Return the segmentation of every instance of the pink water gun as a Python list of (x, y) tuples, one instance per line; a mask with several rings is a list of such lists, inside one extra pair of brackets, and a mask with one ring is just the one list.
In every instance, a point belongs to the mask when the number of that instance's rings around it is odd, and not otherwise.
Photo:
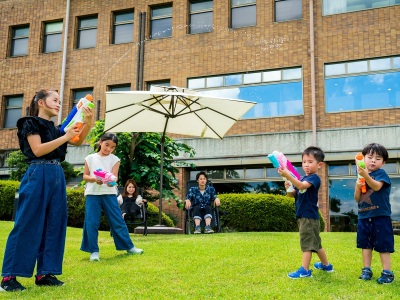
[(94, 175), (95, 175), (97, 179), (101, 180), (102, 182), (111, 186), (115, 186), (116, 184), (117, 179), (115, 175), (112, 173), (105, 171), (100, 168), (95, 171), (94, 170)]
[[(275, 168), (287, 168), (292, 176), (300, 180), (300, 175), (297, 171), (297, 170), (285, 156), (283, 153), (275, 150), (270, 155), (269, 153), (268, 158), (271, 162)], [(294, 190), (293, 186), (292, 185), (288, 188), (287, 192), (293, 192)], [(284, 180), (287, 181), (287, 179), (283, 177)]]

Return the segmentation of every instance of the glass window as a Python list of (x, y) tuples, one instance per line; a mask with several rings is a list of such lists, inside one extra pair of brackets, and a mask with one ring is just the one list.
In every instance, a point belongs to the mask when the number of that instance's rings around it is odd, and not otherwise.
[(252, 26), (256, 26), (256, 0), (231, 0), (231, 28), (239, 28)]
[(302, 68), (294, 68), (292, 69), (287, 69), (283, 70), (283, 80), (287, 80), (300, 79), (302, 78), (301, 69)]
[(326, 76), (330, 76), (346, 74), (346, 65), (345, 63), (342, 63), (338, 64), (334, 64), (326, 65), (325, 68), (325, 74)]
[(208, 77), (206, 80), (206, 86), (209, 87), (218, 87), (223, 86), (223, 76), (218, 76), (214, 77)]
[(193, 34), (207, 32), (213, 32), (213, 1), (207, 0), (209, 1), (190, 1), (190, 16), (189, 29), (189, 33)]
[(224, 169), (211, 169), (207, 171), (207, 174), (210, 180), (213, 179), (224, 179)]
[(193, 79), (189, 79), (188, 82), (188, 88), (191, 89), (196, 89), (205, 88), (205, 78), (197, 78)]
[(225, 85), (228, 86), (233, 85), (237, 85), (242, 84), (243, 80), (242, 78), (242, 74), (235, 74), (233, 75), (229, 75), (225, 76)]
[(22, 117), (22, 111), (23, 95), (19, 95), (15, 96), (9, 96), (5, 97), (5, 104), (4, 121), (3, 128), (15, 128), (16, 126), (17, 120)]
[(226, 178), (229, 179), (240, 179), (244, 178), (244, 169), (226, 169)]
[(387, 172), (385, 173), (392, 174), (396, 174), (398, 173), (397, 168), (397, 164), (395, 163), (385, 163), (382, 168), (383, 169)]
[(93, 95), (93, 88), (84, 88), (86, 89), (82, 89), (74, 90), (73, 93), (73, 105), (76, 105), (79, 101), (80, 99), (85, 97), (88, 93), (89, 94)]
[(396, 92), (400, 90), (400, 72), (391, 72), (387, 73), (342, 77), (338, 78), (331, 78), (325, 79), (325, 90), (326, 112), (336, 112), (358, 110), (400, 107), (400, 93)]
[(360, 0), (323, 0), (323, 15), (327, 15), (343, 13), (368, 9), (383, 7), (400, 4), (400, 0), (370, 0), (366, 1)]
[(78, 29), (77, 48), (80, 49), (89, 48), (93, 48), (96, 46), (97, 32), (97, 24), (98, 20), (97, 16), (93, 16), (89, 17), (85, 17), (79, 18), (78, 23)]
[(29, 25), (24, 26), (12, 27), (12, 39), (11, 43), (10, 56), (18, 56), (27, 55), (28, 53), (29, 28)]
[(246, 168), (245, 173), (245, 178), (264, 178), (264, 168), (255, 168), (257, 169)]
[(165, 86), (169, 87), (170, 85), (170, 81), (168, 80), (164, 80), (166, 81), (159, 81), (147, 82), (147, 89), (150, 90), (151, 90), (152, 86)]
[(349, 165), (329, 165), (328, 170), (328, 172), (330, 176), (334, 175), (338, 175), (345, 176), (349, 175)]
[(370, 70), (373, 71), (387, 70), (391, 69), (391, 63), (390, 58), (384, 58), (382, 59), (376, 59), (370, 60)]
[(352, 62), (347, 63), (348, 73), (358, 73), (367, 72), (368, 70), (368, 64), (366, 60), (362, 61), (358, 61)]
[(282, 74), (281, 70), (276, 70), (278, 71), (271, 71), (263, 72), (263, 82), (281, 81)]
[(261, 75), (263, 75), (259, 72), (257, 73), (252, 73), (244, 74), (243, 82), (244, 84), (259, 83), (261, 82)]
[(393, 57), (393, 67), (396, 68), (400, 68), (400, 57)]
[(151, 39), (155, 39), (168, 37), (172, 37), (172, 4), (167, 6), (155, 7), (151, 9)]
[(133, 41), (134, 16), (134, 10), (130, 11), (118, 12), (114, 13), (113, 35), (113, 39), (112, 44), (117, 44), (128, 43)]
[(109, 86), (109, 91), (130, 91), (131, 89), (131, 85), (129, 84), (126, 84), (122, 85), (117, 85)]
[(302, 0), (275, 0), (275, 20), (276, 22), (293, 20), (300, 19), (302, 18)]
[(57, 52), (61, 51), (62, 41), (62, 36), (63, 22), (61, 21), (55, 21), (57, 22), (45, 23), (44, 26), (43, 49), (43, 52), (46, 53)]

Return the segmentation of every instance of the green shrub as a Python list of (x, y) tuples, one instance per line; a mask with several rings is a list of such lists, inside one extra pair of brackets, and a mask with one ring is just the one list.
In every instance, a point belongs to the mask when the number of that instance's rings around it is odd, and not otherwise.
[(4, 180), (0, 180), (0, 220), (11, 220), (12, 218), (13, 211), (14, 205), (15, 194), (18, 189), (20, 184), (18, 181)]
[[(224, 228), (228, 228), (232, 230), (245, 232), (254, 231), (274, 231), (289, 232), (298, 230), (295, 213), (294, 199), (290, 197), (271, 194), (222, 194), (217, 196), (221, 199), (221, 205), (220, 209), (221, 213), (221, 223)], [(321, 223), (321, 231), (324, 231), (325, 222), (320, 213)]]
[[(67, 189), (68, 213), (68, 226), (82, 228), (84, 223), (85, 211), (85, 204), (84, 189)], [(158, 216), (159, 211), (157, 207), (150, 203), (148, 203), (148, 209), (147, 207), (148, 215), (148, 226), (152, 226), (158, 224), (159, 217)], [(162, 223), (168, 227), (174, 227), (174, 223), (166, 214), (162, 213)], [(110, 230), (106, 217), (102, 213), (100, 224), (100, 230)]]

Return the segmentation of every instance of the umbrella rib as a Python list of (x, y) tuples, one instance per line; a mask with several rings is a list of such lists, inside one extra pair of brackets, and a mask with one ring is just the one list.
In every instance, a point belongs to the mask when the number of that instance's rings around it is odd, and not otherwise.
[(134, 103), (132, 104), (130, 104), (123, 106), (117, 108), (111, 109), (105, 112), (106, 113), (112, 112), (118, 110), (133, 106), (137, 105)]
[[(114, 125), (106, 130), (103, 131), (109, 131), (114, 128), (126, 121), (138, 114), (145, 110), (146, 109), (143, 109), (130, 116), (126, 118), (120, 122)], [(108, 112), (110, 112), (109, 110)]]

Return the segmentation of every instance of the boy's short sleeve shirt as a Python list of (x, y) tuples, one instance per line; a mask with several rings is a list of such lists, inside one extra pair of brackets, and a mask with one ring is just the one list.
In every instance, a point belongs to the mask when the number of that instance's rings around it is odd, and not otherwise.
[(391, 216), (390, 194), (391, 188), (391, 182), (389, 177), (383, 169), (379, 169), (374, 171), (369, 174), (374, 180), (379, 181), (384, 183), (379, 191), (374, 191), (367, 185), (367, 191), (365, 194), (361, 194), (360, 200), (358, 203), (358, 209), (359, 219), (364, 219), (373, 217), (384, 216)]
[(296, 218), (306, 218), (318, 220), (319, 219), (318, 206), (318, 192), (320, 187), (321, 181), (317, 174), (312, 174), (302, 178), (301, 180), (302, 182), (306, 181), (312, 185), (306, 190), (298, 190), (296, 187), (296, 195), (295, 199), (296, 211)]
[(197, 206), (198, 205), (202, 208), (203, 208), (211, 204), (216, 198), (216, 192), (213, 186), (207, 185), (205, 190), (203, 194), (201, 194), (200, 189), (197, 187), (191, 187), (188, 192), (186, 198), (186, 199), (190, 200), (193, 206)]

